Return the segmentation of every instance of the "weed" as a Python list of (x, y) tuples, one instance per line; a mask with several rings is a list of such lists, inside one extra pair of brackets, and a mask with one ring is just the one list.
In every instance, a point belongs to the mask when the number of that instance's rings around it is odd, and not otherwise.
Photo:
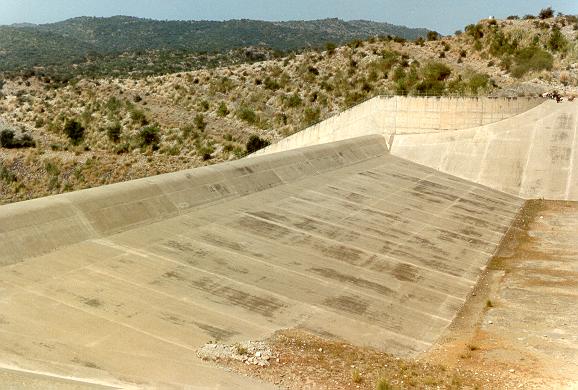
[(351, 375), (352, 381), (357, 384), (361, 383), (363, 380), (363, 378), (361, 372), (357, 369), (353, 369)]

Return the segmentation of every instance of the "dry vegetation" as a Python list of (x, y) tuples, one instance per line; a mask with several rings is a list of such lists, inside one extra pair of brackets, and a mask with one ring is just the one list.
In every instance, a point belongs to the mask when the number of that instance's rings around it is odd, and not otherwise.
[(335, 48), (329, 44), (326, 51), (311, 51), (274, 60), (139, 79), (123, 79), (73, 80), (66, 85), (55, 85), (51, 80), (40, 77), (19, 78), (5, 81), (0, 102), (0, 116), (7, 125), (16, 129), (15, 138), (28, 134), (36, 141), (36, 148), (0, 148), (0, 203), (6, 203), (184, 169), (242, 157), (247, 151), (247, 142), (253, 134), (271, 143), (378, 94), (443, 95), (513, 95), (536, 94), (554, 89), (576, 94), (578, 81), (576, 31), (578, 23), (574, 17), (557, 17), (541, 20), (483, 21), (454, 36), (440, 38), (432, 34), (429, 41), (406, 42), (400, 39), (376, 38)]
[(358, 389), (375, 390), (426, 389), (466, 389), (503, 388), (509, 381), (508, 374), (468, 369), (451, 364), (443, 365), (430, 362), (426, 359), (417, 360), (398, 358), (371, 348), (357, 347), (341, 341), (322, 338), (301, 330), (278, 331), (268, 342), (276, 359), (271, 359), (270, 365), (263, 367), (241, 363), (235, 360), (221, 360), (219, 363), (241, 373), (247, 374), (277, 385), (281, 388), (293, 390), (312, 389)]

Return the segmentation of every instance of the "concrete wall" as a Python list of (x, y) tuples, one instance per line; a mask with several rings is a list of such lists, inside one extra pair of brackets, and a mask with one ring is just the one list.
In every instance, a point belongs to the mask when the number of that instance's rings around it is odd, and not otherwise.
[(380, 96), (367, 101), (344, 112), (282, 140), (254, 154), (257, 155), (267, 154), (373, 134), (379, 134), (388, 139), (391, 134), (401, 134), (424, 133), (470, 128), (492, 123), (520, 114), (542, 103), (544, 99), (530, 98), (459, 98)]
[(127, 182), (7, 205), (0, 207), (0, 266), (17, 262), (25, 258), (47, 253), (63, 246), (74, 244), (85, 240), (109, 235), (186, 213), (198, 208), (236, 197), (240, 197), (340, 167), (359, 162), (386, 153), (385, 144), (380, 136), (365, 138), (252, 159), (248, 159)]
[(525, 113), (497, 123), (466, 130), (457, 131), (450, 133), (399, 135), (395, 137), (391, 150), (393, 154), (456, 176), (482, 184), (507, 193), (526, 198), (541, 198), (563, 200), (578, 200), (578, 175), (575, 156), (578, 145), (578, 103), (572, 102), (557, 103), (549, 101)]

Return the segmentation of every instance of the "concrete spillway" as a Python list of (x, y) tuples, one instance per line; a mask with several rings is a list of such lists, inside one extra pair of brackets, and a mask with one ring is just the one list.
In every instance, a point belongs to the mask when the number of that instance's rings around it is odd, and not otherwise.
[[(224, 372), (197, 359), (195, 350), (212, 339), (227, 342), (264, 338), (281, 328), (297, 327), (405, 356), (427, 350), (452, 322), (525, 202), (519, 195), (530, 196), (541, 188), (556, 196), (572, 197), (575, 192), (558, 190), (573, 182), (572, 153), (554, 152), (574, 142), (576, 105), (546, 105), (473, 130), (448, 130), (426, 135), (371, 135), (150, 178), (0, 207), (0, 368), (92, 385), (122, 385), (128, 382), (157, 386), (196, 386), (228, 388), (269, 388), (265, 385)], [(498, 165), (523, 155), (525, 179), (512, 184), (510, 165)], [(564, 185), (546, 181), (554, 172), (568, 178)], [(526, 138), (521, 126), (534, 118)], [(541, 171), (533, 156), (545, 157)], [(498, 153), (501, 138), (507, 147)], [(539, 142), (540, 133), (548, 142)]]
[(447, 133), (440, 133), (405, 135), (396, 135), (391, 148), (393, 154), (490, 187), (529, 199), (540, 198), (563, 200), (578, 200), (578, 172), (575, 155), (578, 148), (578, 104), (574, 102), (557, 103), (550, 101), (524, 113), (502, 121), (484, 126)]

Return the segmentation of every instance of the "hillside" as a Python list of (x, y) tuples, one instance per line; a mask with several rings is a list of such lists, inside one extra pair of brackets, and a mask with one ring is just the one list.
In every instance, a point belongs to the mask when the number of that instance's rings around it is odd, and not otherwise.
[[(312, 50), (268, 60), (143, 78), (122, 78), (112, 75), (95, 80), (77, 79), (63, 86), (39, 75), (6, 81), (2, 91), (4, 97), (0, 101), (0, 117), (15, 130), (13, 146), (0, 148), (0, 202), (10, 202), (143, 177), (243, 157), (251, 135), (272, 143), (377, 94), (533, 96), (556, 89), (566, 95), (578, 94), (578, 19), (572, 15), (542, 20), (485, 20), (467, 27), (464, 32), (450, 37), (410, 41), (387, 38), (373, 38), (326, 50)], [(24, 134), (31, 136), (38, 145), (34, 148), (17, 148)]]
[(35, 25), (26, 24), (0, 27), (0, 71), (28, 70), (33, 67), (66, 66), (82, 64), (114, 58), (124, 53), (124, 58), (130, 58), (130, 53), (141, 55), (152, 52), (160, 52), (181, 55), (195, 53), (225, 53), (231, 50), (252, 46), (260, 46), (279, 51), (289, 51), (323, 47), (328, 43), (342, 44), (355, 39), (365, 39), (371, 36), (390, 35), (411, 39), (427, 35), (427, 30), (366, 21), (347, 22), (339, 19), (330, 19), (310, 21), (270, 22), (249, 20), (209, 21), (161, 21), (122, 16), (105, 18), (81, 17), (51, 24)]

